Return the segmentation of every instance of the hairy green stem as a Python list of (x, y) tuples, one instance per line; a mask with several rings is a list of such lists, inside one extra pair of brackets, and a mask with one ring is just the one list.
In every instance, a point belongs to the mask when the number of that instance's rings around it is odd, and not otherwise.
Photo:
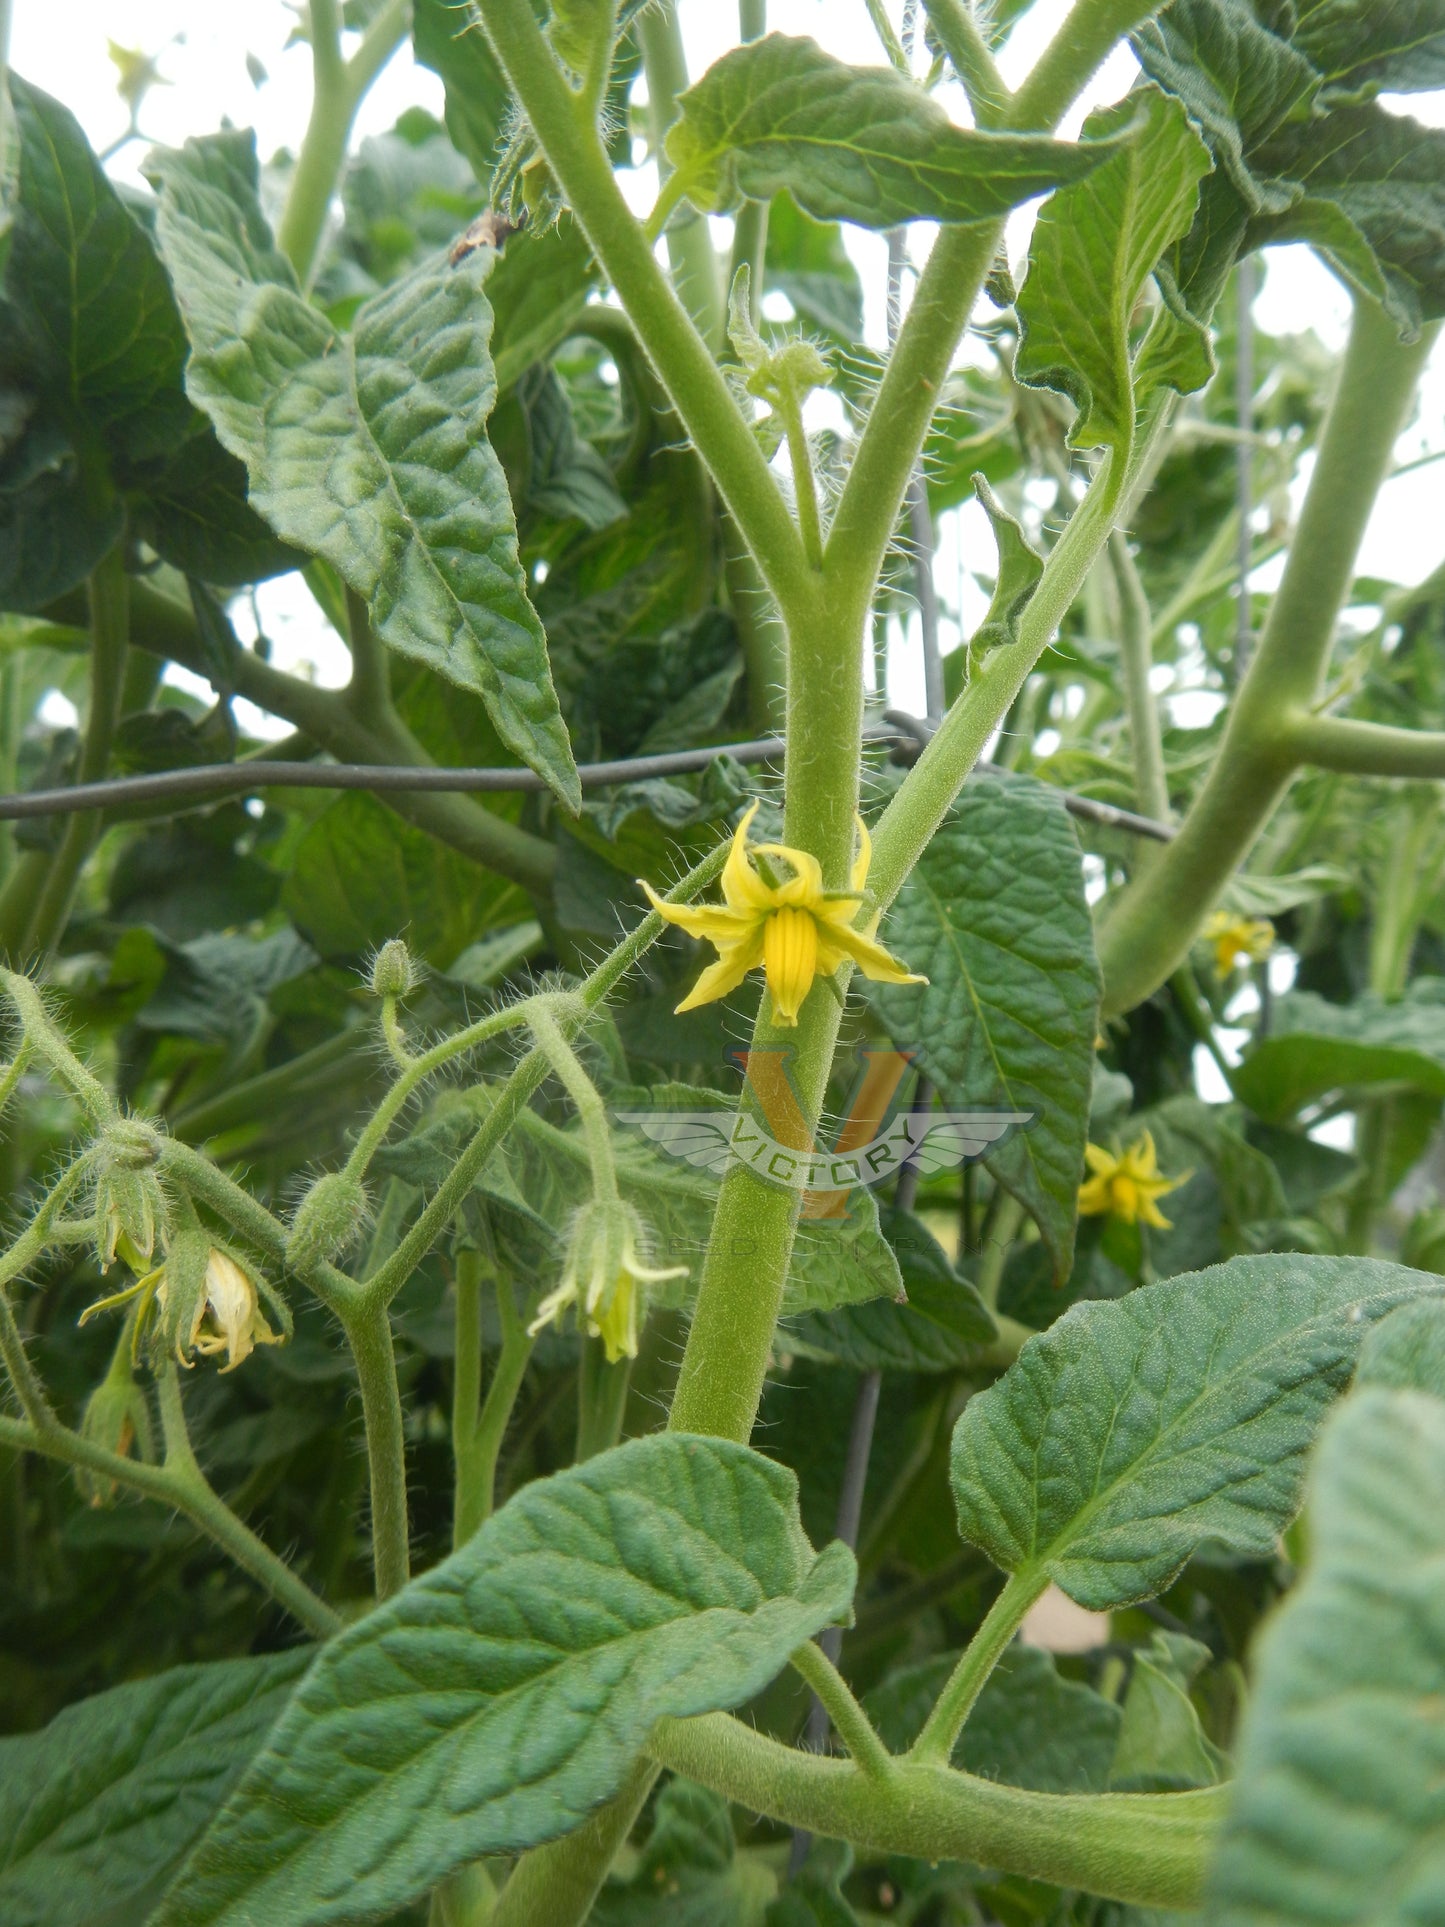
[(479, 12), (496, 55), (541, 141), (548, 160), (593, 249), (626, 308), (646, 352), (782, 608), (787, 611), (807, 600), (809, 574), (797, 530), (753, 431), (739, 411), (707, 345), (680, 304), (622, 196), (595, 128), (580, 121), (527, 0), (479, 0)]
[(631, 1374), (631, 1359), (625, 1356), (612, 1363), (607, 1360), (602, 1340), (584, 1336), (578, 1374), (578, 1427), (574, 1462), (579, 1464), (615, 1446), (620, 1441)]
[[(542, 1000), (535, 1000), (527, 1019), (538, 1047), (552, 1072), (558, 1077), (576, 1111), (586, 1144), (594, 1197), (604, 1202), (618, 1197), (614, 1155), (605, 1107), (597, 1090), (583, 1068), (555, 1016)], [(571, 1028), (580, 1030), (583, 1018), (574, 1012)]]
[(1290, 720), (1286, 732), (1293, 755), (1302, 764), (1355, 775), (1405, 779), (1445, 780), (1445, 732), (1416, 730), (1332, 715), (1301, 715)]
[(368, 27), (360, 46), (349, 63), (342, 57), (342, 9), (340, 0), (309, 0), (308, 17), (313, 69), (312, 109), (277, 231), (277, 244), (294, 269), (302, 287), (310, 285), (330, 204), (340, 177), (356, 112), (369, 88), (406, 35), (409, 15), (405, 0), (388, 0)]
[(50, 1016), (40, 990), (29, 977), (0, 967), (0, 985), (14, 1006), (22, 1030), (24, 1045), (45, 1061), (52, 1072), (71, 1090), (93, 1126), (101, 1130), (116, 1120), (119, 1114), (116, 1104), (100, 1081), (81, 1063)]
[(816, 1642), (808, 1641), (790, 1656), (790, 1664), (810, 1687), (825, 1710), (835, 1730), (855, 1762), (870, 1778), (885, 1779), (890, 1775), (894, 1762), (862, 1708), (838, 1670)]
[[(718, 262), (705, 216), (691, 211), (674, 216), (666, 226), (666, 242), (673, 281), (678, 297), (715, 357), (724, 347), (725, 309)], [(686, 58), (679, 18), (673, 0), (660, 0), (641, 13), (636, 29), (648, 85), (648, 110), (653, 150), (664, 189), (671, 173), (664, 140), (677, 115), (677, 100), (688, 85)]]
[(996, 127), (1008, 114), (1011, 98), (969, 0), (924, 0), (924, 7), (938, 41), (963, 84), (980, 127)]
[(458, 1485), (454, 1527), (456, 1544), (464, 1543), (491, 1515), (495, 1504), (496, 1476), (501, 1449), (535, 1343), (518, 1313), (511, 1283), (499, 1276), (496, 1285), (502, 1344), (489, 1387), (471, 1431), (464, 1456), (457, 1459)]
[[(653, 1760), (773, 1819), (869, 1849), (931, 1861), (962, 1860), (1147, 1907), (1189, 1909), (1200, 1903), (1207, 1858), (1223, 1816), (1225, 1788), (1174, 1794), (1049, 1795), (1024, 1791), (940, 1767), (904, 1760), (894, 1762), (886, 1781), (852, 1763), (794, 1751), (723, 1713), (693, 1719), (660, 1721), (648, 1746)], [(507, 1927), (548, 1919), (517, 1913)]]
[[(203, 1203), (259, 1251), (278, 1264), (285, 1264), (289, 1233), (287, 1227), (244, 1189), (192, 1146), (170, 1137), (161, 1139), (160, 1164), (192, 1198)], [(353, 1279), (326, 1260), (318, 1260), (291, 1268), (327, 1307), (342, 1319), (359, 1298), (359, 1288)]]
[(341, 1629), (342, 1619), (234, 1515), (199, 1473), (182, 1477), (170, 1470), (115, 1454), (62, 1427), (38, 1428), (26, 1422), (0, 1416), (0, 1442), (18, 1451), (28, 1451), (95, 1473), (180, 1512), (317, 1638), (325, 1639)]
[(1024, 1569), (1011, 1575), (960, 1659), (928, 1717), (908, 1757), (919, 1764), (940, 1765), (945, 1764), (982, 1689), (1027, 1612), (1048, 1584), (1046, 1573)]
[(1017, 640), (990, 652), (894, 796), (875, 830), (870, 887), (880, 905), (890, 904), (946, 814), (960, 788), (1058, 628), (1110, 534), (1127, 476), (1127, 452), (1119, 449), (1106, 457), (1050, 555), (1036, 590), (1019, 619)]
[(1105, 1017), (1133, 1008), (1166, 979), (1187, 953), (1204, 916), (1257, 837), (1299, 765), (1296, 717), (1314, 704), (1328, 662), (1335, 626), (1352, 581), (1356, 554), (1434, 335), (1429, 330), (1414, 344), (1401, 345), (1392, 322), (1364, 297), (1357, 299), (1349, 343), (1285, 571), (1252, 662), (1230, 712), (1217, 760), (1174, 841), (1121, 896), (1104, 922), (1099, 947), (1105, 978)]
[[(430, 766), (432, 760), (398, 718), (389, 713), (361, 718), (348, 702), (348, 691), (325, 690), (275, 668), (248, 649), (239, 649), (230, 657), (229, 668), (235, 692), (287, 721), (340, 761)], [(555, 866), (555, 850), (546, 839), (527, 832), (465, 794), (385, 793), (377, 799), (394, 813), (475, 862), (542, 896), (548, 891)], [(133, 646), (168, 657), (209, 680), (213, 666), (200, 642), (192, 612), (169, 595), (142, 580), (131, 584)], [(73, 597), (59, 598), (47, 612), (56, 620), (73, 620), (77, 612)], [(264, 788), (264, 773), (258, 758), (257, 787)]]
[(1126, 711), (1135, 776), (1136, 809), (1164, 823), (1170, 820), (1170, 802), (1164, 762), (1157, 700), (1150, 683), (1152, 626), (1146, 593), (1125, 534), (1116, 530), (1109, 540), (1107, 555), (1117, 596), (1120, 646)]
[(361, 1393), (370, 1478), (372, 1542), (376, 1597), (383, 1601), (404, 1587), (410, 1575), (404, 1425), (388, 1309), (384, 1302), (362, 1300), (343, 1314), (343, 1323), (356, 1367)]

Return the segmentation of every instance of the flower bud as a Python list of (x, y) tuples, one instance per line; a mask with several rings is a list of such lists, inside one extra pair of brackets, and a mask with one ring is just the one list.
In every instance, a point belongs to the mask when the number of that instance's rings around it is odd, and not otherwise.
[[(124, 1458), (135, 1452), (143, 1462), (154, 1459), (154, 1446), (150, 1412), (142, 1387), (132, 1378), (127, 1347), (123, 1347), (117, 1361), (86, 1403), (79, 1428), (82, 1438)], [(82, 1495), (93, 1508), (113, 1505), (118, 1491), (118, 1481), (102, 1472), (82, 1466), (75, 1468), (76, 1480)]]
[(352, 1242), (369, 1217), (370, 1205), (363, 1182), (343, 1171), (325, 1174), (312, 1185), (301, 1200), (293, 1216), (285, 1256), (288, 1268), (302, 1272), (317, 1262), (332, 1259)]
[(165, 1225), (166, 1204), (156, 1172), (160, 1149), (160, 1135), (145, 1121), (126, 1117), (107, 1127), (99, 1146), (95, 1220), (98, 1258), (103, 1272), (110, 1268), (118, 1253), (136, 1270), (144, 1269), (154, 1253), (158, 1231)]
[(370, 986), (376, 996), (386, 998), (406, 998), (417, 984), (416, 967), (406, 944), (401, 939), (391, 939), (382, 945), (372, 962)]

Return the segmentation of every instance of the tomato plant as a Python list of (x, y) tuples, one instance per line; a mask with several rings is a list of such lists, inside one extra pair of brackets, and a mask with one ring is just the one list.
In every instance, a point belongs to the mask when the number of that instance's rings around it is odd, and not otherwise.
[[(1017, 87), (1007, 45), (1028, 5), (869, 7), (879, 64), (855, 66), (740, 0), (737, 45), (691, 80), (676, 8), (627, 0), (309, 0), (313, 103), (292, 158), (229, 126), (147, 155), (144, 192), (113, 180), (67, 107), (11, 72), (0, 108), (0, 926), (8, 1224), (0, 1270), (1, 1917), (19, 1927), (346, 1923), (1141, 1921), (1202, 1907), (1215, 1923), (1433, 1920), (1445, 1912), (1438, 1783), (1445, 1371), (1439, 1129), (1445, 1093), (1445, 577), (1381, 582), (1358, 565), (1445, 308), (1445, 136), (1403, 110), (1445, 75), (1445, 7), (1329, 0), (1076, 0)], [(1350, 292), (1344, 352), (1254, 325), (1256, 259), (1306, 242)], [(264, 613), (283, 579), (350, 657), (341, 689), (274, 660)], [(447, 103), (356, 144), (358, 108), (408, 33)], [(870, 345), (851, 229), (889, 237), (888, 348)], [(1139, 70), (1127, 93), (1058, 134), (1124, 41)], [(888, 708), (917, 606), (928, 715)], [(937, 529), (963, 530), (957, 593), (934, 565)]]

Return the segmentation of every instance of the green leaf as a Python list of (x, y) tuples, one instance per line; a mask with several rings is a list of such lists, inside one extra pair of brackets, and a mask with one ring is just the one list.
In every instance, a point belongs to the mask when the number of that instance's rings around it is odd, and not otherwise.
[(788, 1349), (808, 1357), (848, 1365), (859, 1370), (897, 1370), (932, 1374), (955, 1370), (998, 1335), (994, 1319), (973, 1284), (959, 1276), (923, 1222), (909, 1212), (891, 1208), (880, 1212), (880, 1227), (897, 1257), (907, 1302), (884, 1298), (790, 1319), (783, 1334)]
[(1328, 89), (1356, 94), (1431, 90), (1445, 87), (1445, 19), (1437, 0), (1364, 0), (1301, 0), (1293, 40), (1323, 74)]
[(526, 418), (529, 464), (527, 499), (533, 507), (558, 520), (576, 520), (595, 532), (626, 516), (628, 507), (619, 494), (606, 461), (578, 431), (567, 392), (553, 367), (537, 364), (523, 376), (518, 388), (518, 400)]
[(151, 156), (149, 167), (160, 194), (159, 235), (193, 345), (187, 384), (227, 447), (248, 465), (253, 503), (283, 539), (330, 562), (368, 604), (378, 633), (388, 645), (483, 697), (500, 735), (575, 809), (580, 803), (575, 767), (553, 689), (541, 625), (528, 599), (504, 477), (483, 429), (497, 392), (488, 346), (491, 316), (483, 288), (495, 255), (483, 248), (456, 265), (429, 263), (362, 306), (347, 336), (302, 298), (272, 242), (257, 201), (254, 141), (250, 134), (226, 133)]
[(1356, 1387), (1377, 1386), (1387, 1389), (1421, 1391), (1445, 1401), (1445, 1308), (1436, 1299), (1421, 1299), (1397, 1309), (1371, 1328), (1364, 1342), (1354, 1382)]
[(0, 1739), (0, 1915), (10, 1927), (141, 1927), (180, 1861), (215, 1814), (282, 1709), (313, 1655), (309, 1648), (265, 1657), (182, 1667), (113, 1689), (70, 1707), (38, 1733)]
[(1238, 1098), (1266, 1120), (1279, 1121), (1328, 1095), (1390, 1083), (1435, 1097), (1445, 1095), (1445, 978), (1417, 978), (1403, 997), (1389, 1000), (1367, 991), (1349, 1005), (1333, 1004), (1311, 992), (1293, 992), (1276, 1001), (1269, 1035), (1254, 1045), (1237, 1070), (1235, 1088)]
[(1130, 38), (1145, 74), (1183, 102), (1222, 171), (1250, 212), (1281, 211), (1297, 197), (1297, 189), (1253, 165), (1255, 152), (1297, 110), (1307, 106), (1321, 77), (1305, 56), (1258, 21), (1245, 0), (1175, 0)]
[(1209, 1656), (1208, 1649), (1188, 1637), (1155, 1632), (1149, 1647), (1134, 1654), (1109, 1781), (1110, 1790), (1175, 1791), (1217, 1784), (1222, 1777), (1223, 1757), (1205, 1735), (1187, 1688)]
[[(43, 93), (12, 76), (15, 194), (0, 322), (0, 606), (35, 610), (82, 581), (119, 536), (128, 495), (137, 531), (166, 559), (193, 573), (226, 580), (254, 579), (291, 565), (291, 559), (245, 503), (244, 476), (184, 394), (182, 374), (188, 345), (173, 294), (148, 234), (117, 196), (72, 114)], [(231, 540), (225, 555), (197, 538), (219, 517)]]
[(1105, 153), (1040, 137), (993, 134), (955, 126), (938, 103), (891, 69), (849, 67), (825, 53), (813, 40), (772, 34), (726, 53), (679, 99), (679, 119), (666, 137), (667, 152), (690, 199), (708, 212), (731, 212), (743, 199), (768, 200), (785, 189), (805, 212), (820, 220), (843, 220), (878, 230), (915, 218), (954, 223), (997, 219), (1021, 203), (1090, 174)]
[(1205, 1916), (1212, 1927), (1316, 1927), (1322, 1922), (1394, 1927), (1440, 1919), (1445, 1911), (1445, 1818), (1440, 1799), (1445, 1743), (1439, 1712), (1445, 1682), (1445, 1629), (1440, 1610), (1440, 1571), (1445, 1552), (1445, 1406), (1431, 1396), (1370, 1387), (1346, 1399), (1322, 1438), (1311, 1489), (1312, 1560), (1296, 1592), (1268, 1622), (1255, 1650), (1255, 1685), (1238, 1750), (1238, 1777), (1213, 1871)]
[[(1099, 1793), (1108, 1789), (1121, 1723), (1121, 1708), (1086, 1685), (1061, 1677), (1050, 1654), (1016, 1643), (1008, 1647), (986, 1683), (953, 1752), (952, 1763), (966, 1771), (1006, 1784), (1049, 1793)], [(867, 1695), (865, 1705), (890, 1751), (903, 1751), (915, 1740), (957, 1660), (957, 1653), (946, 1653), (898, 1671)]]
[(167, 278), (146, 233), (119, 200), (69, 110), (14, 75), (10, 83), (20, 141), (19, 208), (5, 274), (5, 296), (14, 318), (6, 323), (23, 331), (38, 385), (76, 410), (89, 433), (118, 438), (135, 460), (166, 453), (196, 426), (180, 380), (186, 352), (185, 336)]
[(448, 134), (459, 152), (469, 161), (483, 190), (487, 188), (501, 149), (512, 106), (510, 88), (485, 35), (470, 10), (456, 5), (454, 0), (413, 0), (412, 24), (416, 60), (442, 78), (445, 90), (445, 120)]
[[(1033, 234), (1029, 271), (1017, 304), (1021, 333), (1014, 373), (1024, 383), (1057, 389), (1073, 400), (1079, 412), (1069, 438), (1074, 447), (1121, 446), (1132, 436), (1136, 395), (1130, 356), (1129, 324), (1146, 281), (1170, 246), (1190, 228), (1210, 158), (1179, 101), (1148, 85), (1088, 117), (1085, 140), (1100, 142), (1108, 158), (1088, 179), (1062, 190), (1043, 208)], [(1165, 331), (1193, 342), (1190, 355), (1151, 353), (1155, 376), (1185, 391), (1203, 385), (1212, 370), (1205, 336), (1176, 319)]]
[(1029, 542), (1019, 522), (1004, 509), (981, 472), (973, 475), (974, 491), (991, 524), (998, 549), (998, 567), (988, 612), (972, 637), (970, 646), (974, 653), (1016, 641), (1018, 621), (1036, 589), (1044, 567), (1043, 560)]
[(551, 354), (569, 333), (599, 277), (581, 230), (570, 214), (564, 212), (553, 225), (543, 230), (526, 229), (510, 238), (493, 269), (486, 290), (495, 317), (491, 344), (499, 393), (512, 388), (527, 367)]
[(907, 882), (886, 924), (886, 942), (930, 983), (925, 990), (870, 986), (869, 994), (896, 1042), (913, 1048), (950, 1109), (990, 1108), (1034, 1113), (1035, 1122), (986, 1154), (987, 1170), (1023, 1203), (1038, 1224), (1060, 1279), (1070, 1268), (1094, 1058), (1100, 984), (1077, 839), (1058, 795), (1028, 779), (987, 777), (969, 782)]
[(1347, 1377), (1368, 1324), (1417, 1294), (1441, 1290), (1438, 1279), (1372, 1259), (1276, 1256), (1246, 1258), (1137, 1289), (1120, 1300), (1079, 1303), (1026, 1347), (1002, 1381), (970, 1400), (954, 1431), (952, 1477), (961, 1533), (1007, 1570), (1054, 1581), (1085, 1607), (1104, 1611), (1151, 1596), (1164, 1588), (1206, 1539), (1248, 1556), (1267, 1557), (1298, 1504), (1302, 1465), (1323, 1411)]
[(525, 916), (529, 901), (517, 887), (404, 822), (373, 797), (351, 792), (329, 805), (301, 835), (291, 860), (281, 902), (294, 922), (325, 957), (354, 957), (400, 934), (426, 962), (443, 969), (486, 930)]
[(1445, 314), (1445, 132), (1370, 103), (1340, 107), (1322, 118), (1288, 124), (1262, 151), (1261, 162), (1304, 187), (1304, 197), (1284, 213), (1254, 224), (1253, 241), (1309, 241), (1345, 280), (1385, 306), (1404, 331), (1416, 334), (1424, 323)]
[(800, 1642), (849, 1613), (854, 1559), (840, 1543), (815, 1557), (801, 1530), (794, 1475), (742, 1446), (672, 1433), (640, 1439), (523, 1489), (458, 1552), (331, 1642), (161, 1910), (156, 1927), (265, 1921), (268, 1927), (318, 1927), (389, 1911), (425, 1893), (451, 1870), (488, 1853), (516, 1850), (570, 1832), (618, 1787), (657, 1719), (740, 1705), (769, 1682)]
[(728, 1803), (722, 1796), (686, 1780), (673, 1779), (661, 1790), (654, 1808), (651, 1832), (628, 1881), (608, 1880), (589, 1917), (592, 1927), (654, 1927), (663, 1909), (670, 1927), (762, 1927), (765, 1909), (777, 1890), (776, 1876), (757, 1859), (737, 1855)]

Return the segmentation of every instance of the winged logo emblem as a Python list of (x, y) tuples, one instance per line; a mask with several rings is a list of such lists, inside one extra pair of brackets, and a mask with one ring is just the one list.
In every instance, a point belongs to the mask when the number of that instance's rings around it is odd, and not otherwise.
[(1000, 1110), (946, 1112), (898, 1111), (884, 1132), (847, 1148), (800, 1150), (777, 1139), (747, 1109), (736, 1112), (663, 1110), (620, 1112), (618, 1121), (635, 1127), (668, 1155), (720, 1178), (734, 1161), (749, 1166), (760, 1178), (783, 1188), (835, 1192), (881, 1183), (911, 1163), (924, 1176), (976, 1159), (1017, 1129), (1033, 1122), (1033, 1112)]

